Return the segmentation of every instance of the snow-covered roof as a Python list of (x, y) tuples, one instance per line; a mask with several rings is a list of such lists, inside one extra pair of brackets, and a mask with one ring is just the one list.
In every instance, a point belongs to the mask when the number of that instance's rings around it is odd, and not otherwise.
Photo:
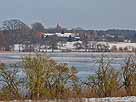
[(75, 34), (73, 33), (63, 33), (65, 34), (57, 33), (44, 33), (45, 36), (49, 35), (47, 36), (57, 35), (59, 37), (70, 37), (68, 36), (74, 37)]
[(68, 33), (60, 34), (62, 33), (57, 33), (55, 34), (59, 37), (67, 37), (71, 36), (74, 37), (74, 33)]
[(44, 33), (45, 36), (49, 35), (48, 36), (56, 35), (57, 34), (51, 33)]

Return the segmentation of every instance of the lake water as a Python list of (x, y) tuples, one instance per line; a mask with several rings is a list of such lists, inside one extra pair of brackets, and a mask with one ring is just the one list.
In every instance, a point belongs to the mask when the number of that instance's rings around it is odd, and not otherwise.
[[(108, 56), (109, 60), (110, 58), (112, 62), (111, 62), (113, 67), (118, 70), (123, 66), (125, 59), (131, 54), (125, 53), (84, 53), (72, 52), (70, 53), (48, 53), (48, 56), (52, 58), (58, 62), (59, 63), (65, 63), (69, 65), (69, 66), (73, 66), (77, 68), (78, 72), (78, 74), (76, 74), (80, 77), (79, 78), (83, 79), (89, 76), (90, 75), (95, 73), (98, 67), (98, 63), (97, 62), (101, 57), (102, 54), (106, 56)], [(29, 53), (14, 53), (12, 54), (0, 54), (0, 62), (5, 63), (15, 63), (21, 60), (21, 57), (28, 54)]]

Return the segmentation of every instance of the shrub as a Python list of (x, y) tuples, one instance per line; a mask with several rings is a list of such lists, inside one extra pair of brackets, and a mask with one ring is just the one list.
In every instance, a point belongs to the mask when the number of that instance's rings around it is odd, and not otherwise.
[(35, 98), (37, 99), (43, 97), (52, 98), (59, 97), (64, 97), (64, 94), (66, 94), (67, 89), (66, 87), (68, 83), (68, 80), (72, 80), (72, 78), (74, 78), (76, 73), (76, 69), (72, 67), (73, 68), (69, 68), (68, 65), (64, 64), (59, 64), (57, 63), (53, 60), (49, 58), (45, 55), (37, 55), (35, 56), (28, 56), (23, 59), (23, 63), (24, 71), (26, 74), (28, 81), (28, 87), (29, 93), (32, 99)]
[[(48, 56), (40, 54), (34, 54), (36, 55), (31, 55), (27, 56), (22, 59), (21, 66), (18, 66), (18, 64), (8, 65), (8, 66), (4, 64), (0, 64), (0, 100), (22, 99), (38, 99), (59, 98), (80, 98), (101, 97), (121, 96), (126, 95), (136, 95), (136, 56), (129, 56), (126, 60), (126, 64), (122, 67), (121, 72), (117, 71), (111, 66), (111, 62), (112, 60), (107, 57), (103, 55), (101, 57), (97, 62), (98, 66), (98, 70), (96, 71), (95, 75), (90, 76), (87, 81), (82, 81), (78, 79), (76, 75), (78, 71), (77, 71), (75, 67), (70, 67), (66, 64), (63, 64), (57, 63), (53, 60), (48, 57)], [(125, 94), (122, 92), (126, 91), (126, 93)], [(22, 71), (22, 74), (20, 74), (20, 71)]]
[(17, 79), (17, 75), (18, 71), (16, 67), (16, 63), (11, 70), (10, 68), (9, 70), (8, 66), (7, 68), (5, 64), (1, 64), (0, 67), (0, 77), (1, 81), (0, 79), (1, 87), (0, 98), (5, 99), (3, 100), (8, 99), (16, 99), (21, 98), (20, 92), (19, 91), (19, 87), (21, 82), (20, 81), (18, 77)]
[(109, 64), (111, 63), (110, 59), (106, 59), (105, 56), (102, 55), (101, 59), (98, 61), (99, 67), (97, 71), (95, 76), (91, 78), (92, 84), (93, 84), (93, 88), (96, 92), (96, 94), (100, 97), (106, 97), (115, 95), (118, 90), (119, 82), (119, 73), (113, 69), (111, 65)]
[(128, 95), (136, 95), (136, 56), (129, 56), (126, 60), (125, 64), (122, 68), (123, 81), (123, 85)]

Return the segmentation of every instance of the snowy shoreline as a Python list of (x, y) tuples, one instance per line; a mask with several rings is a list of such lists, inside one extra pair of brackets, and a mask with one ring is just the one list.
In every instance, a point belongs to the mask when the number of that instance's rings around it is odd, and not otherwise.
[[(61, 99), (52, 99), (38, 100), (23, 100), (25, 102), (136, 102), (136, 96), (128, 96), (126, 97), (113, 97), (99, 98), (75, 98)], [(14, 100), (12, 101), (8, 101), (11, 102), (20, 102), (21, 100)], [(4, 102), (2, 101), (0, 101), (0, 102)]]

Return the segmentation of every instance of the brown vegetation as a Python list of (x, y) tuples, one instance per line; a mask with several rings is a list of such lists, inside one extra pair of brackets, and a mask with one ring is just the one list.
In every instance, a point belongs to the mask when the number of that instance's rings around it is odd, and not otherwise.
[[(38, 55), (24, 57), (21, 66), (15, 65), (9, 66), (2, 64), (0, 66), (0, 84), (1, 88), (0, 95), (0, 100), (24, 99), (40, 99), (61, 98), (85, 98), (98, 97), (129, 96), (136, 95), (136, 58), (135, 56), (131, 56), (127, 59), (125, 64), (120, 71), (115, 70), (111, 65), (111, 60), (102, 56), (100, 60), (98, 60), (99, 67), (95, 75), (89, 77), (88, 80), (84, 81), (81, 82), (76, 76), (77, 72), (76, 68), (72, 67), (68, 67), (68, 65), (64, 64), (59, 64), (45, 55), (41, 55), (37, 54)], [(23, 74), (19, 75), (20, 71), (18, 67), (22, 67), (20, 68)]]

